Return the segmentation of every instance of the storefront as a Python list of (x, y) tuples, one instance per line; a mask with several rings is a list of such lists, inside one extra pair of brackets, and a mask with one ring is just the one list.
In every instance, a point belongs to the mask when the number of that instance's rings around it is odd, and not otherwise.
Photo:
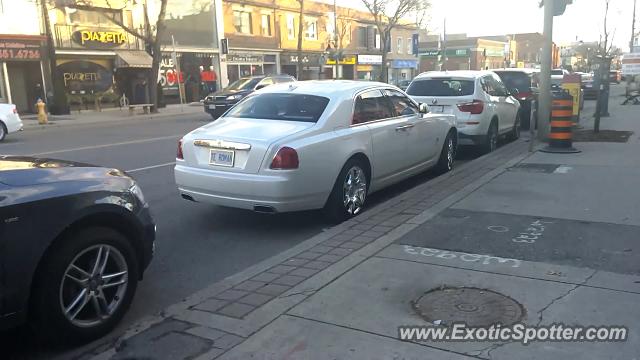
[(374, 81), (378, 79), (381, 73), (382, 55), (357, 55), (357, 64), (356, 68), (357, 72), (357, 79), (362, 80), (367, 80)]
[[(174, 55), (170, 52), (163, 52), (162, 61), (160, 67), (159, 81), (162, 88), (163, 95), (165, 103), (180, 103), (179, 82), (183, 85), (184, 102), (196, 102), (207, 96), (208, 94), (217, 90), (218, 70), (218, 56), (212, 53), (192, 52), (177, 52), (174, 60)], [(181, 73), (178, 77), (178, 66)]]
[(44, 37), (31, 35), (0, 35), (0, 102), (15, 104), (19, 112), (36, 112), (35, 104), (39, 98), (46, 100), (47, 87), (43, 75), (43, 61), (44, 54), (43, 45)]
[(258, 53), (244, 53), (234, 52), (227, 55), (227, 73), (230, 84), (242, 77), (246, 77), (255, 75), (272, 74), (277, 74), (278, 58), (278, 54)]
[[(326, 60), (324, 56), (320, 53), (303, 52), (301, 59), (303, 66), (303, 74), (299, 75), (297, 70), (299, 58), (297, 52), (283, 52), (280, 56), (281, 72), (292, 76), (299, 80), (314, 80), (327, 78), (327, 74), (325, 72), (330, 69), (324, 66)], [(331, 78), (331, 73), (329, 73), (329, 78)]]
[(63, 85), (67, 98), (68, 103), (72, 110), (77, 110), (93, 108), (98, 96), (100, 103), (104, 106), (118, 106), (118, 93), (114, 87), (114, 56), (110, 55), (102, 56), (85, 56), (59, 55), (56, 61), (56, 75)]
[(389, 82), (394, 84), (398, 84), (402, 81), (409, 80), (413, 79), (414, 76), (418, 67), (418, 59), (394, 59), (391, 63), (391, 68)]
[(357, 61), (357, 55), (345, 55), (337, 61), (333, 59), (327, 58), (326, 65), (330, 67), (335, 74), (332, 78), (343, 79), (355, 79), (355, 69)]

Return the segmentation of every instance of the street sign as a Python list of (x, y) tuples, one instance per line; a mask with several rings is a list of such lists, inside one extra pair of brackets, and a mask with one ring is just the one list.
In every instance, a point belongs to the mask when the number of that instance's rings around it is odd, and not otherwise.
[(222, 39), (221, 40), (221, 54), (227, 55), (228, 53), (229, 55), (229, 44), (228, 39), (224, 38)]

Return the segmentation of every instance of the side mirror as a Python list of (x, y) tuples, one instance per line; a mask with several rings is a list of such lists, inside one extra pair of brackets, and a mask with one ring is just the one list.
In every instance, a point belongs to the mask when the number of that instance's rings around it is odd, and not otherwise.
[(255, 89), (256, 91), (266, 87), (267, 86), (269, 85), (266, 84), (261, 84), (257, 85)]
[(424, 103), (420, 103), (419, 106), (419, 112), (423, 114), (426, 114), (430, 112), (429, 109), (428, 105)]

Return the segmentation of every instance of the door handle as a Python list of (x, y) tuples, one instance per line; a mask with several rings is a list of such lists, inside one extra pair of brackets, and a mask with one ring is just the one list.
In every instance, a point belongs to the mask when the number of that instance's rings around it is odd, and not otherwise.
[(412, 124), (406, 124), (408, 125), (404, 125), (396, 127), (395, 130), (398, 131), (407, 130), (414, 127), (414, 125)]

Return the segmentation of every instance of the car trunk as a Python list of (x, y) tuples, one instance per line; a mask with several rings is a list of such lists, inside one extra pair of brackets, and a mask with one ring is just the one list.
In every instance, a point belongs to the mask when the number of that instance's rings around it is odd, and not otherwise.
[(188, 165), (199, 168), (240, 173), (258, 173), (266, 153), (271, 145), (281, 139), (314, 126), (314, 123), (304, 122), (261, 119), (235, 118), (222, 118), (191, 133), (190, 139), (183, 145), (186, 149), (184, 156)]

